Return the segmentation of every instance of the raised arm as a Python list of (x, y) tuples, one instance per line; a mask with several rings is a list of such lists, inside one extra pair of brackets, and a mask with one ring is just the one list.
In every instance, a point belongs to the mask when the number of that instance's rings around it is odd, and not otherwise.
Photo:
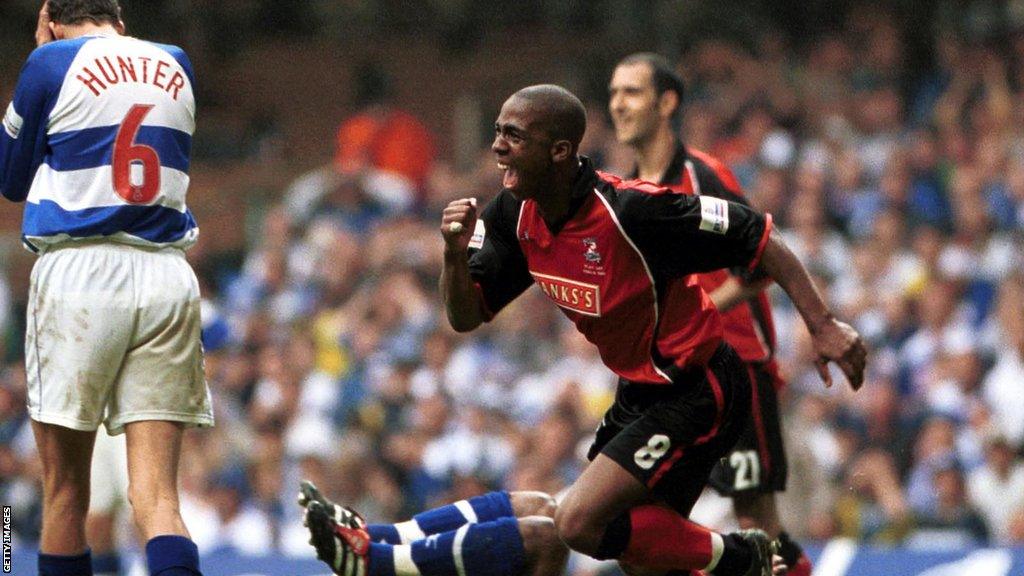
[(440, 282), (440, 289), (443, 297), (448, 320), (453, 329), (459, 332), (468, 332), (478, 327), (484, 320), (482, 296), (470, 275), (469, 264), (468, 247), (474, 231), (477, 218), (476, 199), (461, 199), (452, 202), (444, 209), (441, 227), (441, 232), (444, 239), (444, 260)]
[(47, 143), (46, 138), (47, 117), (55, 94), (59, 91), (59, 78), (64, 63), (60, 54), (46, 47), (37, 49), (30, 55), (19, 77), (13, 100), (3, 112), (2, 128), (0, 132), (0, 194), (12, 201), (20, 202), (26, 199), (33, 178), (45, 155)]
[(476, 199), (462, 199), (451, 202), (443, 212), (441, 231), (445, 243), (444, 260), (440, 283), (448, 320), (453, 329), (460, 332), (471, 331), (491, 318), (534, 283), (516, 235), (519, 206), (510, 196), (500, 193), (494, 200), (488, 203), (478, 215)]

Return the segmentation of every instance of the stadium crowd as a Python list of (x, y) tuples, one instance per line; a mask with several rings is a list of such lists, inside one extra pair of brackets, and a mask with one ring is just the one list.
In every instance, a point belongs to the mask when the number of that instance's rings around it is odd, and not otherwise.
[[(945, 29), (935, 33), (932, 72), (910, 76), (901, 32), (885, 13), (866, 10), (850, 16), (845, 28), (793, 51), (779, 36), (765, 33), (749, 49), (723, 40), (697, 43), (677, 59), (687, 86), (684, 143), (720, 157), (734, 170), (756, 208), (772, 213), (840, 316), (864, 334), (872, 348), (866, 385), (857, 395), (842, 386), (823, 388), (799, 317), (780, 293), (773, 293), (780, 346), (778, 356), (788, 383), (782, 395), (790, 461), (789, 489), (782, 501), (783, 520), (797, 538), (815, 542), (842, 535), (873, 543), (947, 547), (961, 544), (1024, 545), (1024, 19), (983, 43)], [(485, 150), (475, 170), (457, 172), (419, 122), (401, 110), (375, 110), (350, 117), (340, 128), (336, 162), (300, 176), (261, 217), (240, 270), (223, 270), (200, 245), (190, 254), (204, 289), (206, 363), (218, 426), (188, 432), (182, 466), (183, 514), (201, 551), (230, 547), (245, 553), (311, 555), (293, 498), (299, 478), (311, 478), (328, 494), (376, 521), (400, 520), (428, 506), (497, 488), (560, 491), (579, 473), (591, 435), (613, 395), (615, 379), (569, 322), (535, 288), (479, 332), (457, 335), (445, 324), (436, 281), (441, 268), (440, 209), (452, 198), (475, 196), (483, 203), (498, 190), (500, 173)], [(25, 406), (24, 364), (15, 359), (0, 370), (0, 502), (14, 506), (14, 529), (20, 542), (33, 541), (39, 521), (38, 472)], [(610, 172), (627, 173), (631, 159), (614, 140), (599, 95), (589, 95), (590, 123), (583, 151)], [(0, 322), (11, 323), (12, 287), (0, 283)], [(698, 509), (713, 525), (728, 523), (712, 499)], [(395, 160), (394, 147), (417, 150), (417, 163)], [(580, 564), (575, 574), (597, 569)]]

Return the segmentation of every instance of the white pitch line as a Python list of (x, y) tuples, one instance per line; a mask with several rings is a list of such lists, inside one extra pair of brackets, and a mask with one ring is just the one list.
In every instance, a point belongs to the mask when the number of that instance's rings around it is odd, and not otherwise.
[(843, 538), (830, 541), (823, 550), (813, 571), (814, 576), (845, 576), (856, 555), (857, 545), (855, 540)]

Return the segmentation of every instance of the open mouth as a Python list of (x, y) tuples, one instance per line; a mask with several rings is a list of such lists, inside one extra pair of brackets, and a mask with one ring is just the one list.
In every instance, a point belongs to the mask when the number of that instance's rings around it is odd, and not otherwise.
[(502, 186), (507, 189), (513, 189), (517, 186), (519, 179), (518, 172), (509, 165), (498, 161), (497, 165), (503, 172)]

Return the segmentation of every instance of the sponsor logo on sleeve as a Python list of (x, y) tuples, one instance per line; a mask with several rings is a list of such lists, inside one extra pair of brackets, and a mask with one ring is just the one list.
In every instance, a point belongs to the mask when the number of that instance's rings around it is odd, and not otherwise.
[(701, 208), (701, 215), (700, 230), (711, 232), (724, 235), (728, 232), (729, 222), (728, 202), (722, 199), (708, 196), (700, 196), (699, 200)]
[(468, 248), (473, 249), (481, 249), (486, 235), (485, 225), (483, 220), (478, 218), (476, 222), (473, 234), (468, 245)]
[(12, 139), (17, 139), (23, 124), (23, 119), (16, 111), (12, 101), (9, 105), (3, 118), (3, 128)]
[(538, 273), (530, 271), (535, 280), (545, 294), (559, 306), (585, 315), (597, 317), (601, 316), (600, 295), (600, 288), (596, 285)]

